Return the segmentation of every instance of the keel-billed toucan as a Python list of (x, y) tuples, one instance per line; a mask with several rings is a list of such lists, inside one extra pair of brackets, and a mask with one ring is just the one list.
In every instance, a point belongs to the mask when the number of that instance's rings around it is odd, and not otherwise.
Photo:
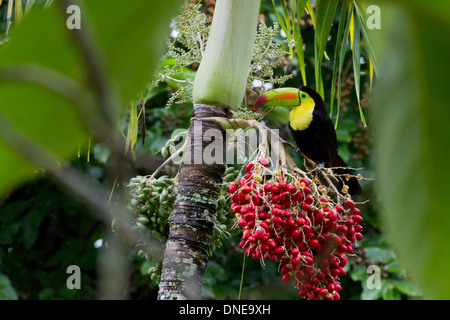
[[(273, 106), (292, 107), (289, 117), (289, 126), (292, 132), (299, 150), (306, 156), (318, 164), (327, 164), (334, 167), (343, 167), (335, 170), (338, 175), (352, 174), (345, 163), (338, 153), (338, 146), (336, 134), (330, 117), (327, 112), (325, 104), (321, 97), (317, 92), (307, 86), (300, 88), (282, 88), (270, 90), (259, 97), (254, 104), (254, 109), (262, 107)], [(352, 195), (361, 193), (361, 188), (356, 178), (352, 177), (347, 181), (345, 181), (349, 188), (349, 193)]]

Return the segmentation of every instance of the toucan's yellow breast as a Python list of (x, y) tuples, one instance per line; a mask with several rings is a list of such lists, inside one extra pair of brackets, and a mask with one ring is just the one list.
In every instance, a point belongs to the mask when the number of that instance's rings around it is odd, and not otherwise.
[(297, 130), (299, 131), (307, 129), (313, 119), (313, 113), (315, 104), (313, 99), (310, 98), (302, 101), (300, 106), (294, 107), (290, 114), (289, 118), (290, 124), (293, 130)]

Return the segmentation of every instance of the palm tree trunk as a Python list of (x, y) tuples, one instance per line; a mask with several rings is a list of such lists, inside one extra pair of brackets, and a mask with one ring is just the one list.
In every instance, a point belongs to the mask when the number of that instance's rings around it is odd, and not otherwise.
[(224, 146), (225, 134), (221, 128), (214, 124), (201, 122), (201, 118), (208, 117), (231, 117), (228, 109), (215, 106), (196, 104), (194, 108), (194, 120), (191, 125), (188, 146), (189, 150), (185, 153), (179, 174), (177, 199), (170, 223), (170, 234), (166, 246), (163, 263), (158, 298), (162, 300), (173, 299), (200, 299), (203, 275), (207, 265), (209, 243), (211, 242), (216, 215), (217, 201), (220, 189), (219, 185), (222, 181), (222, 175), (225, 169), (224, 161), (206, 165), (203, 158), (205, 149), (211, 142), (203, 138), (205, 132), (210, 129), (217, 129), (221, 134), (215, 144)]

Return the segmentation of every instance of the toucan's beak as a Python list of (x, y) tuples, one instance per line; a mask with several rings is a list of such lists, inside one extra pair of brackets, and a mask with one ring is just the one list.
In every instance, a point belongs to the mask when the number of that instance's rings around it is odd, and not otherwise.
[(255, 110), (261, 107), (273, 106), (292, 107), (299, 106), (301, 102), (299, 96), (300, 92), (298, 88), (293, 88), (287, 87), (285, 88), (273, 89), (268, 91), (263, 94), (255, 101), (254, 106), (254, 110)]

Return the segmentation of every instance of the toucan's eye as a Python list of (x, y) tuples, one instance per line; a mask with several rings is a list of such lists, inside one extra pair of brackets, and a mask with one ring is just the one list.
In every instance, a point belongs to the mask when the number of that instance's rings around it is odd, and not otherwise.
[(306, 94), (301, 94), (301, 96), (302, 98), (306, 98)]

